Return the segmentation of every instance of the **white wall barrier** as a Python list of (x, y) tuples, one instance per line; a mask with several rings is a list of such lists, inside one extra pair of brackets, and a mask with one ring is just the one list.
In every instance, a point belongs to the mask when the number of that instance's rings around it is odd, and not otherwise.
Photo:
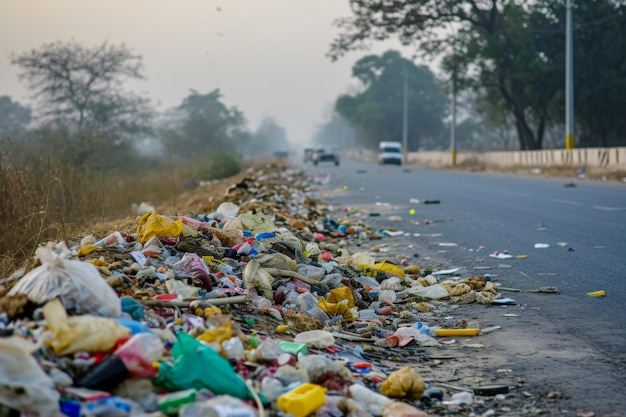
[[(626, 146), (617, 148), (585, 148), (568, 150), (562, 149), (539, 150), (533, 151), (499, 151), (495, 152), (457, 151), (456, 165), (483, 165), (501, 168), (512, 167), (543, 168), (550, 167), (565, 167), (593, 169), (595, 171), (626, 171)], [(408, 156), (409, 163), (414, 164), (437, 167), (452, 165), (452, 153), (448, 151), (433, 151), (431, 152), (411, 152)]]

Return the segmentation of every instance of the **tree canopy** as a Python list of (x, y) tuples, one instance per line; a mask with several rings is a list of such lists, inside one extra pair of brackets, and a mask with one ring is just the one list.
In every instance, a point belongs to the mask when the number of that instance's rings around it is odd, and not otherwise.
[[(406, 44), (415, 45), (425, 56), (442, 58), (443, 69), (451, 80), (456, 80), (460, 88), (473, 88), (496, 103), (500, 102), (514, 119), (520, 149), (541, 149), (547, 126), (564, 123), (565, 25), (565, 5), (560, 0), (540, 0), (532, 2), (517, 0), (416, 0), (412, 1), (380, 0), (349, 0), (353, 16), (337, 21), (342, 32), (331, 45), (329, 56), (336, 60), (348, 51), (366, 48), (370, 41), (378, 41), (396, 37)], [(626, 3), (610, 0), (595, 0), (584, 2), (574, 2), (575, 94), (577, 128), (581, 133), (581, 143), (588, 145), (607, 145), (607, 138), (618, 137), (624, 130), (624, 119), (607, 108), (616, 109), (626, 105), (624, 78), (626, 57), (626, 37), (620, 35), (626, 28)]]
[(404, 58), (396, 51), (387, 51), (382, 56), (372, 55), (365, 56), (355, 63), (352, 69), (352, 75), (360, 81), (363, 87), (363, 91), (355, 95), (342, 95), (336, 100), (335, 110), (356, 128), (359, 141), (367, 147), (375, 148), (381, 140), (402, 140), (404, 79), (406, 71), (408, 99), (408, 149), (415, 150), (422, 148), (432, 149), (437, 147), (445, 132), (443, 120), (447, 113), (447, 100), (441, 86), (431, 71), (425, 66), (417, 66), (412, 62)]
[(172, 116), (168, 124), (161, 131), (162, 142), (167, 153), (183, 158), (193, 158), (198, 155), (208, 155), (212, 153), (229, 152), (234, 152), (238, 150), (238, 143), (237, 139), (244, 129), (246, 124), (245, 116), (235, 107), (229, 109), (222, 101), (222, 95), (218, 88), (208, 93), (202, 94), (195, 90), (191, 90), (190, 94), (184, 99), (180, 105), (170, 111)]

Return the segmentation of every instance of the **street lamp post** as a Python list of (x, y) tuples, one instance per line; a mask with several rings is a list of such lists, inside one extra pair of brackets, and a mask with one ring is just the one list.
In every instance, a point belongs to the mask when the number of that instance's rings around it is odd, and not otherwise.
[(573, 31), (572, 0), (566, 0), (566, 126), (565, 149), (574, 149), (574, 111), (573, 104), (574, 96), (573, 73)]

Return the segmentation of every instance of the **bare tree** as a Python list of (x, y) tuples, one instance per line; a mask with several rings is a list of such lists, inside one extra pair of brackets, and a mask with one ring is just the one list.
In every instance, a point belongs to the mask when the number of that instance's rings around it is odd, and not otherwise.
[[(51, 117), (55, 120), (75, 123), (79, 131), (88, 125), (96, 127), (104, 120), (114, 123), (118, 120), (127, 120), (129, 115), (140, 113), (145, 110), (146, 100), (123, 92), (122, 85), (126, 79), (143, 79), (142, 71), (143, 65), (141, 56), (135, 54), (125, 45), (111, 45), (106, 42), (98, 46), (88, 47), (74, 41), (65, 43), (58, 41), (54, 43), (43, 44), (40, 48), (19, 54), (13, 53), (11, 57), (11, 63), (20, 67), (19, 78), (27, 83), (30, 90), (34, 91), (34, 98), (41, 100), (44, 116)], [(127, 124), (122, 121), (121, 126), (128, 128)]]

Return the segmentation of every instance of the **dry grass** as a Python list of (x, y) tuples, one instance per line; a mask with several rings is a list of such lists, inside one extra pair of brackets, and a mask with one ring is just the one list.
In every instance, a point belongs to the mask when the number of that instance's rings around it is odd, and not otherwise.
[(46, 159), (31, 161), (5, 151), (0, 158), (0, 277), (6, 277), (27, 263), (34, 254), (35, 249), (43, 242), (51, 240), (68, 240), (76, 236), (89, 233), (102, 237), (115, 230), (134, 230), (138, 216), (131, 208), (132, 204), (148, 203), (155, 206), (163, 201), (174, 200), (185, 190), (183, 184), (200, 173), (211, 172), (206, 166), (194, 166), (190, 164), (172, 164), (162, 163), (147, 170), (130, 170), (121, 169), (104, 173), (86, 173), (78, 168), (67, 166), (55, 166)]

